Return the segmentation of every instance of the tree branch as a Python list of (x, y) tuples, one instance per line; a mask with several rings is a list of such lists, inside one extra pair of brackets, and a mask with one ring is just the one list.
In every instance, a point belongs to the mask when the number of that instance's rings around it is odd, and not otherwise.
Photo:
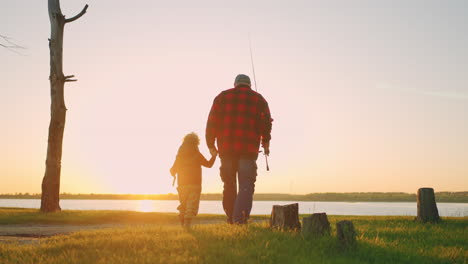
[(64, 76), (64, 82), (74, 82), (78, 80), (76, 79), (70, 79), (76, 76), (72, 75), (68, 75), (70, 76)]
[(9, 40), (12, 39), (8, 37), (3, 35), (0, 35), (0, 39), (1, 37), (5, 42), (9, 44), (10, 45), (1, 44), (0, 42), (0, 46), (7, 48), (26, 49), (27, 48), (17, 45), (19, 44), (14, 43), (11, 41)]
[(80, 13), (73, 17), (68, 19), (65, 19), (65, 23), (69, 23), (74, 21), (78, 19), (86, 13), (88, 6), (88, 4), (86, 4), (82, 11)]
[(9, 40), (12, 39), (8, 37), (3, 35), (0, 35), (0, 39), (3, 39), (4, 43), (5, 42), (7, 43), (5, 44), (0, 43), (0, 47), (2, 47), (20, 55), (24, 55), (16, 50), (18, 49), (22, 49), (25, 50), (26, 48), (15, 43)]

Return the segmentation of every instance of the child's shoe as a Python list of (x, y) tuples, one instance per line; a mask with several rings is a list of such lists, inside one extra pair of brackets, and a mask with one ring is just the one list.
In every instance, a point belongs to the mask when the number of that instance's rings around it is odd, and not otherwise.
[(192, 219), (188, 218), (187, 217), (184, 221), (183, 227), (185, 228), (183, 229), (190, 230), (191, 226), (191, 223)]

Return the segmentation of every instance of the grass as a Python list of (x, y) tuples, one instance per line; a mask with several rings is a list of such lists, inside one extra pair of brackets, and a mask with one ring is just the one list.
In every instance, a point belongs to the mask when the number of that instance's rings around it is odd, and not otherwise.
[[(313, 239), (304, 239), (300, 233), (269, 230), (266, 222), (253, 223), (246, 226), (236, 226), (224, 224), (195, 225), (190, 232), (177, 226), (164, 224), (175, 220), (175, 214), (144, 213), (105, 211), (67, 211), (56, 214), (40, 215), (37, 210), (21, 209), (0, 209), (0, 224), (10, 224), (19, 220), (23, 223), (47, 223), (50, 219), (51, 223), (78, 224), (114, 223), (116, 219), (125, 223), (156, 223), (152, 225), (136, 225), (120, 228), (78, 232), (70, 235), (61, 235), (44, 239), (37, 245), (0, 244), (0, 263), (154, 263), (468, 263), (468, 218), (444, 218), (440, 224), (423, 224), (413, 221), (413, 217), (330, 216), (328, 217), (332, 227), (332, 235)], [(355, 248), (346, 250), (339, 247), (335, 237), (335, 222), (346, 219), (352, 220), (358, 232), (358, 242)], [(224, 219), (222, 216), (201, 215), (198, 220)], [(266, 216), (256, 216), (257, 220), (266, 220)]]

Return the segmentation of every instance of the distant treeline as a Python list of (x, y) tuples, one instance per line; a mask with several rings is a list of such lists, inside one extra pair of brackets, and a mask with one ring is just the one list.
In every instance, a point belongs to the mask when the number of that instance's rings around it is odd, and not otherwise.
[[(355, 202), (416, 202), (416, 194), (397, 192), (354, 192), (352, 193), (314, 193), (301, 195), (297, 194), (261, 193), (255, 195), (253, 200), (260, 201), (332, 201)], [(133, 194), (78, 194), (62, 193), (59, 199), (82, 199), (105, 200), (178, 200), (178, 194), (141, 195)], [(468, 203), (468, 192), (436, 192), (436, 202)], [(15, 194), (0, 194), (0, 199), (40, 199), (41, 194), (17, 193)], [(222, 194), (218, 193), (208, 194), (201, 194), (201, 200), (222, 200)]]

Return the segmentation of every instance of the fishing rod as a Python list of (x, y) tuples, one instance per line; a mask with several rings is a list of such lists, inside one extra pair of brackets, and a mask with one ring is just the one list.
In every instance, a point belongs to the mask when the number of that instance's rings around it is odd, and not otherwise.
[[(253, 75), (254, 79), (255, 90), (257, 93), (257, 87), (255, 71), (253, 56), (252, 46), (250, 34), (248, 34), (249, 43), (250, 53), (251, 62)], [(269, 171), (268, 156), (264, 151), (264, 153), (266, 164), (266, 170)], [(260, 152), (262, 152), (261, 150)]]
[[(269, 156), (265, 153), (263, 153), (265, 157), (266, 163), (266, 168), (268, 172), (269, 170), (268, 158), (267, 157)], [(260, 153), (264, 152), (260, 150), (259, 153)]]
[(251, 41), (250, 34), (248, 35), (249, 43), (250, 53), (252, 69), (253, 73), (255, 89), (256, 93), (257, 91), (257, 87), (255, 71), (253, 57), (253, 55)]

